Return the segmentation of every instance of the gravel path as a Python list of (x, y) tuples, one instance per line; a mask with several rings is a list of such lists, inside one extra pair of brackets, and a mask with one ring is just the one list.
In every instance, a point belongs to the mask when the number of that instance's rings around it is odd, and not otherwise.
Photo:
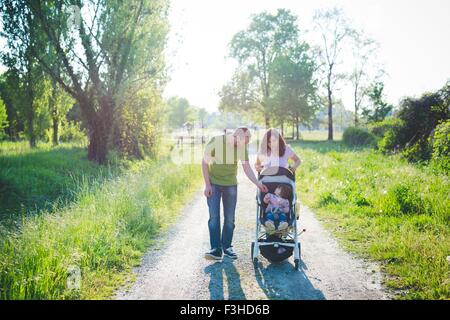
[(256, 208), (254, 187), (245, 177), (243, 173), (239, 171), (238, 201), (236, 212), (236, 224), (233, 245), (240, 258), (236, 261), (226, 258), (221, 262), (212, 262), (203, 258), (203, 254), (209, 249), (209, 238), (207, 226), (208, 214), (206, 201), (200, 190), (186, 206), (177, 222), (158, 244), (145, 255), (141, 266), (134, 271), (138, 274), (136, 283), (129, 288), (120, 290), (116, 295), (116, 299), (389, 299), (390, 296), (381, 284), (381, 275), (376, 264), (359, 259), (341, 249), (335, 240), (322, 226), (308, 207), (302, 206), (300, 216), (300, 228), (306, 228), (307, 232), (302, 234), (300, 238), (302, 245), (302, 260), (300, 272), (293, 269), (293, 258), (278, 264), (271, 264), (260, 255), (259, 267), (255, 269), (250, 257), (250, 245), (254, 237)]

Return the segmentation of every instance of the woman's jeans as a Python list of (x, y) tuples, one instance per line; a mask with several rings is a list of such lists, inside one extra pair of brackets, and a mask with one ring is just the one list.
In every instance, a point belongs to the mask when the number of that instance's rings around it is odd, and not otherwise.
[[(231, 186), (221, 186), (212, 184), (212, 195), (206, 199), (209, 209), (209, 219), (208, 224), (210, 236), (210, 241), (211, 249), (226, 249), (231, 247), (233, 233), (235, 226), (234, 222), (235, 220), (235, 211), (237, 199), (237, 185)], [(220, 202), (221, 198), (223, 204), (224, 220), (222, 232), (222, 236), (221, 238), (220, 221)]]

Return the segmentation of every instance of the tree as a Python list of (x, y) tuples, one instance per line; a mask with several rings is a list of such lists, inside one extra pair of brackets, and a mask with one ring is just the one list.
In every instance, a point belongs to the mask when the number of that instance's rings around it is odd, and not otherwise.
[[(270, 67), (277, 55), (285, 49), (296, 43), (298, 35), (298, 28), (296, 24), (296, 17), (287, 10), (283, 9), (279, 9), (275, 15), (264, 12), (253, 16), (250, 26), (246, 29), (235, 34), (230, 44), (230, 56), (236, 59), (239, 64), (238, 70), (231, 82), (222, 89), (221, 95), (225, 100), (221, 105), (224, 107), (230, 107), (234, 109), (249, 106), (253, 109), (260, 111), (264, 119), (266, 126), (270, 127), (270, 108), (268, 102), (271, 95), (271, 82), (269, 74)], [(236, 102), (244, 102), (244, 104), (232, 105)]]
[[(31, 30), (21, 28), (31, 16), (35, 24), (32, 32), (45, 38), (46, 50), (36, 50), (32, 46), (28, 52), (30, 56), (36, 59), (49, 75), (77, 101), (88, 128), (89, 136), (88, 158), (99, 163), (105, 163), (115, 116), (121, 107), (119, 99), (128, 90), (138, 91), (141, 86), (146, 86), (151, 78), (157, 86), (163, 85), (163, 60), (162, 51), (166, 41), (167, 29), (167, 3), (163, 0), (152, 1), (148, 0), (123, 1), (117, 0), (106, 1), (78, 0), (67, 4), (60, 1), (40, 1), (4, 0), (2, 5), (3, 23), (10, 49), (25, 42)], [(61, 66), (61, 74), (55, 71), (54, 65)], [(83, 16), (86, 11), (89, 15)]]
[(299, 43), (299, 44), (276, 57), (272, 65), (270, 70), (273, 86), (273, 97), (270, 101), (272, 108), (280, 121), (284, 130), (284, 122), (292, 118), (296, 132), (296, 138), (299, 139), (299, 124), (309, 124), (318, 108), (316, 101), (316, 83), (313, 79), (313, 74), (315, 70), (315, 64), (309, 54), (309, 45), (305, 43)]
[(0, 140), (5, 134), (5, 128), (9, 127), (8, 126), (8, 120), (7, 116), (6, 107), (2, 99), (0, 97)]
[(187, 99), (178, 97), (172, 97), (167, 100), (167, 105), (168, 125), (173, 128), (181, 128), (185, 123), (194, 120), (194, 110)]
[(246, 71), (237, 70), (233, 76), (230, 82), (223, 86), (219, 93), (220, 99), (219, 110), (222, 112), (243, 112), (252, 113), (255, 119), (256, 118), (261, 115), (264, 117), (265, 111), (264, 105), (262, 101), (263, 100), (259, 85), (255, 82), (253, 77)]
[(322, 40), (319, 56), (321, 61), (322, 71), (324, 74), (325, 82), (324, 80), (328, 103), (328, 140), (333, 140), (333, 91), (334, 91), (338, 81), (344, 79), (344, 75), (337, 72), (337, 68), (341, 63), (342, 50), (348, 41), (354, 35), (354, 31), (344, 15), (341, 9), (334, 8), (330, 10), (319, 10), (315, 13), (314, 18), (315, 29), (318, 31)]
[[(354, 33), (352, 50), (353, 52), (353, 69), (349, 77), (353, 87), (354, 113), (354, 123), (355, 127), (358, 126), (360, 109), (362, 104), (368, 93), (370, 88), (369, 81), (379, 78), (382, 72), (380, 67), (371, 69), (373, 62), (375, 56), (379, 45), (373, 40), (364, 36), (362, 31)], [(378, 74), (372, 75), (373, 71), (378, 69)]]
[[(37, 27), (38, 23), (32, 11), (27, 5), (26, 1), (20, 0), (14, 1), (4, 1), (1, 8), (2, 10), (3, 30), (0, 34), (6, 38), (6, 43), (9, 50), (2, 54), (2, 59), (7, 67), (13, 69), (17, 72), (19, 81), (22, 82), (24, 91), (24, 113), (26, 120), (27, 131), (30, 147), (36, 147), (36, 141), (35, 120), (36, 114), (36, 100), (39, 96), (36, 91), (37, 88), (45, 90), (39, 85), (44, 84), (43, 80), (43, 70), (38, 64), (34, 53), (38, 51), (41, 55), (45, 50), (43, 36), (38, 32)], [(19, 15), (16, 8), (20, 8), (20, 15)]]
[(385, 101), (384, 90), (384, 84), (381, 82), (374, 82), (368, 89), (368, 95), (371, 106), (370, 108), (364, 108), (362, 114), (363, 118), (365, 118), (369, 123), (383, 121), (389, 114), (393, 110), (393, 106), (389, 104)]
[(20, 79), (18, 71), (10, 68), (0, 76), (0, 95), (5, 104), (9, 125), (5, 130), (10, 139), (14, 140), (19, 138), (19, 133), (24, 131), (25, 124), (24, 123), (25, 120), (23, 114), (25, 112), (23, 105), (25, 93), (23, 86), (23, 81)]

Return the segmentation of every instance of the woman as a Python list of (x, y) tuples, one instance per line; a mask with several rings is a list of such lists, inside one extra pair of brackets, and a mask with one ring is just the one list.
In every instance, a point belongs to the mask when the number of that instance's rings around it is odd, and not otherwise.
[[(270, 167), (283, 167), (289, 169), (293, 172), (296, 170), (301, 163), (301, 160), (289, 145), (287, 145), (284, 139), (279, 133), (276, 129), (270, 128), (265, 134), (261, 142), (260, 149), (258, 153), (255, 165), (255, 169), (259, 172)], [(288, 159), (294, 161), (293, 165), (289, 166)]]

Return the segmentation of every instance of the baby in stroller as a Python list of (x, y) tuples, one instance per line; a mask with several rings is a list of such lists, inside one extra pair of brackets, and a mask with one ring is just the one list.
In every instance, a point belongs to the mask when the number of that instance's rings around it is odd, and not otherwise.
[(268, 232), (271, 233), (276, 230), (282, 231), (288, 228), (288, 219), (287, 215), (289, 214), (290, 206), (289, 200), (291, 197), (291, 190), (288, 186), (284, 185), (278, 185), (275, 190), (274, 194), (268, 193), (264, 196), (263, 200), (266, 205), (266, 220), (264, 224)]

